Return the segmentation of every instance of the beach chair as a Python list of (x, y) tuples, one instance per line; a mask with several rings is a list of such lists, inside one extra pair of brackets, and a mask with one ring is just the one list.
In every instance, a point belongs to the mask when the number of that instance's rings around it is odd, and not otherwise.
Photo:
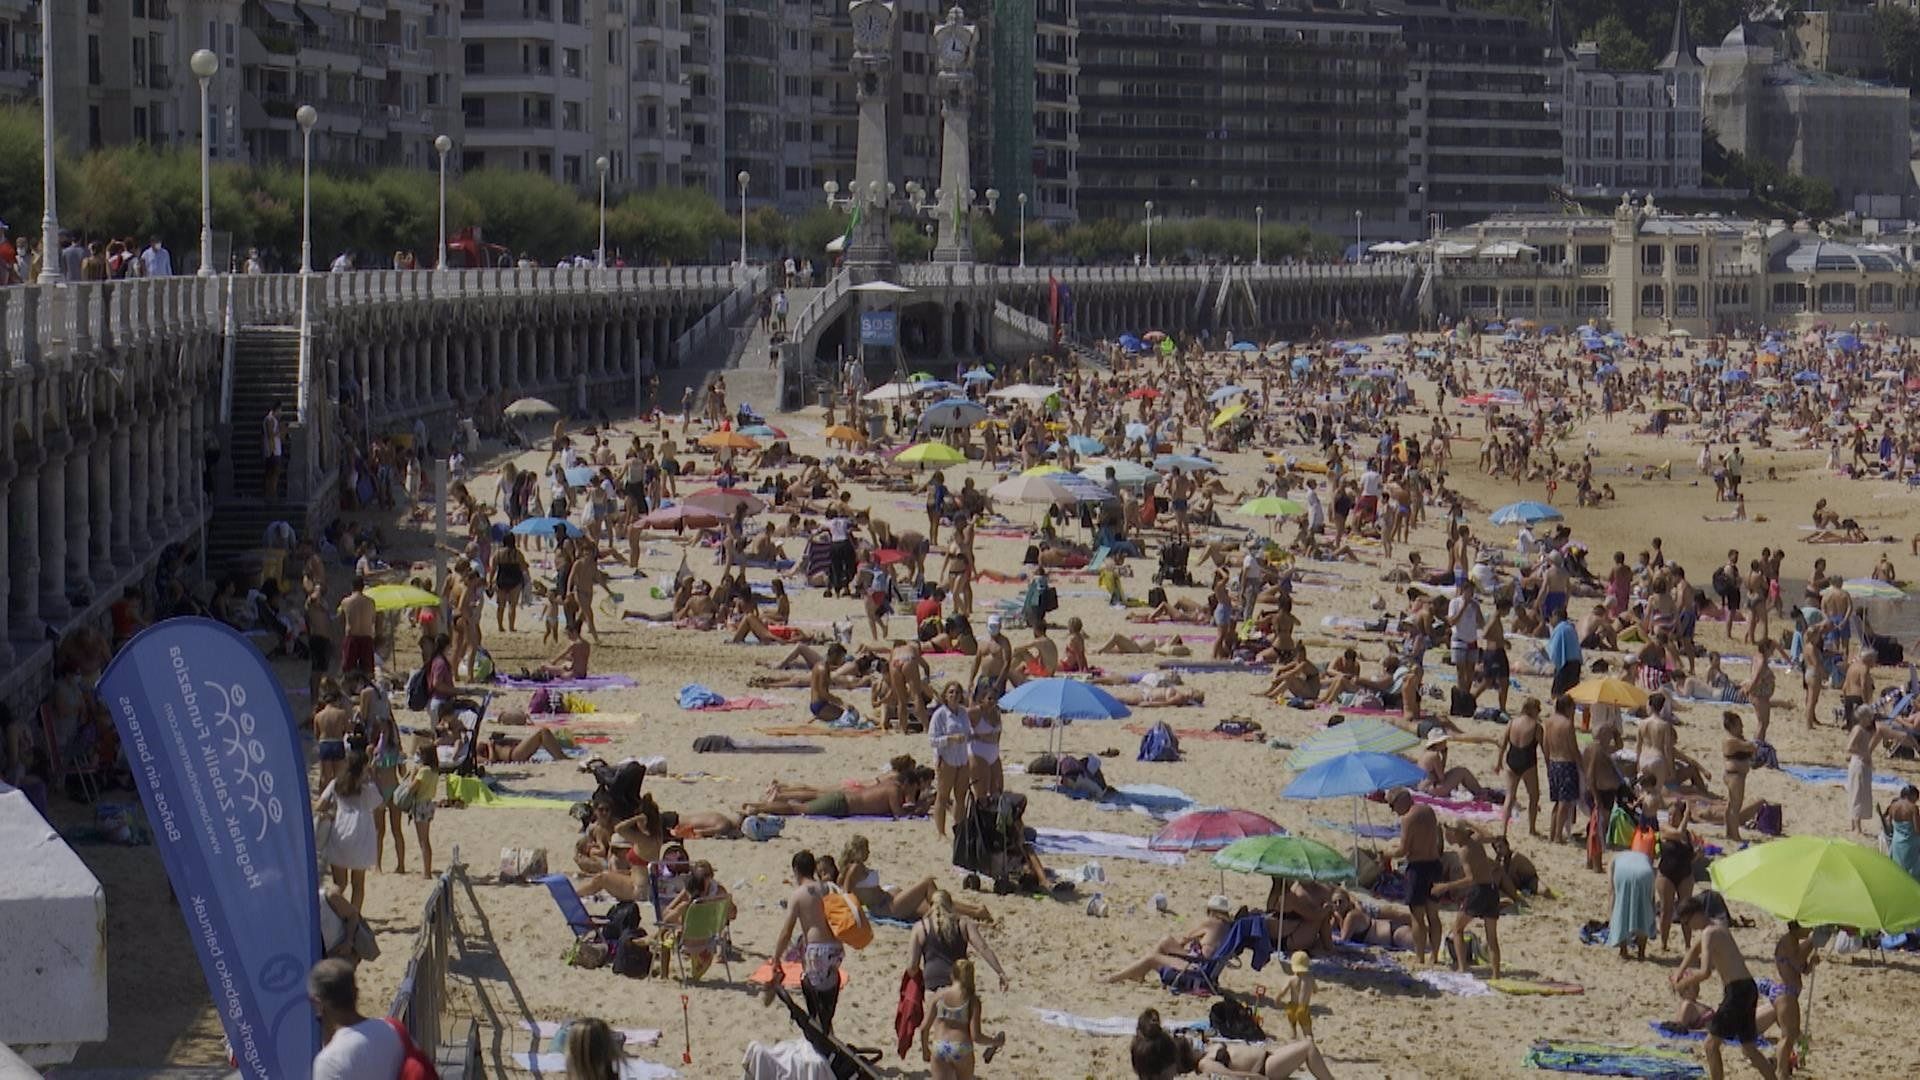
[(723, 896), (692, 903), (684, 910), (680, 927), (662, 929), (663, 963), (672, 966), (677, 959), (680, 982), (699, 981), (706, 973), (715, 958), (721, 959), (730, 982), (732, 978), (728, 950), (728, 919), (729, 899)]
[(1255, 953), (1251, 964), (1256, 971), (1263, 968), (1276, 947), (1267, 930), (1264, 912), (1249, 912), (1238, 917), (1213, 954), (1188, 963), (1183, 969), (1170, 965), (1161, 968), (1162, 984), (1175, 993), (1202, 994), (1221, 994), (1220, 979), (1227, 968), (1238, 965), (1238, 953), (1251, 950)]
[(537, 879), (547, 889), (576, 939), (599, 932), (606, 922), (605, 917), (592, 915), (585, 906), (567, 875), (555, 873)]
[(875, 1064), (883, 1058), (882, 1050), (853, 1047), (823, 1030), (785, 987), (775, 986), (772, 992), (787, 1009), (790, 1016), (808, 1042), (826, 1061), (836, 1080), (882, 1080)]
[(50, 702), (42, 705), (39, 711), (42, 733), (53, 772), (51, 787), (66, 792), (66, 781), (70, 778), (77, 778), (86, 803), (90, 804), (98, 800), (101, 788), (101, 772), (97, 759), (90, 755), (84, 759), (74, 759), (59, 742), (54, 722), (55, 713)]

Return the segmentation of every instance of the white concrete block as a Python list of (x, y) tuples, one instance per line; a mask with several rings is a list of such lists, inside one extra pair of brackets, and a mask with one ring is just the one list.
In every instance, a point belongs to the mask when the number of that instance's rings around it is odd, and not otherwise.
[(9, 788), (0, 794), (0, 852), (6, 853), (7, 872), (0, 875), (0, 1043), (10, 1045), (28, 1062), (42, 1066), (70, 1061), (79, 1043), (104, 1041), (109, 1033), (104, 894), (98, 880), (21, 793)]

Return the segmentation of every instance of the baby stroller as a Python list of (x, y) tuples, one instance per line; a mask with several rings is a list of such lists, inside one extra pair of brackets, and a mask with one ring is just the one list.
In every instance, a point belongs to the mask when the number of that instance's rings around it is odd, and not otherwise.
[(1188, 568), (1191, 546), (1184, 542), (1170, 540), (1161, 546), (1158, 568), (1153, 579), (1157, 582), (1189, 587), (1196, 585)]
[(956, 821), (952, 859), (954, 864), (990, 879), (998, 886), (1016, 885), (1029, 872), (1023, 818), (1027, 803), (1025, 795), (1003, 793), (978, 799), (970, 798)]

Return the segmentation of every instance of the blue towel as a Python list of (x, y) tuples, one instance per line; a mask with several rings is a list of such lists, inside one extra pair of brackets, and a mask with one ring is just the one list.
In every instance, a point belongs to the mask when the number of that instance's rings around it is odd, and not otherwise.
[[(1663, 1038), (1672, 1040), (1693, 1042), (1704, 1041), (1707, 1033), (1703, 1030), (1692, 1030), (1681, 1027), (1670, 1021), (1656, 1020), (1649, 1023), (1650, 1028)], [(1771, 1041), (1763, 1038), (1758, 1041), (1756, 1045), (1763, 1050), (1771, 1047)]]
[(726, 703), (725, 697), (697, 682), (682, 687), (678, 694), (678, 706), (685, 710), (696, 710), (719, 707)]
[[(1780, 767), (1781, 771), (1803, 782), (1839, 786), (1846, 782), (1846, 769), (1822, 765), (1792, 764), (1782, 763)], [(1872, 785), (1875, 790), (1899, 791), (1906, 783), (1897, 775), (1875, 773), (1872, 778)]]
[(1537, 1069), (1591, 1075), (1637, 1078), (1641, 1080), (1695, 1080), (1706, 1075), (1703, 1066), (1676, 1052), (1628, 1046), (1566, 1041), (1543, 1040), (1535, 1044), (1526, 1056), (1526, 1064)]

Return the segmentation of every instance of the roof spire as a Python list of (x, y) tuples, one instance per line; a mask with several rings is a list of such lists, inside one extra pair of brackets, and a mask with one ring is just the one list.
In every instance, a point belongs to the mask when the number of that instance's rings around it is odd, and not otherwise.
[(1549, 59), (1564, 60), (1568, 57), (1565, 33), (1558, 0), (1552, 0), (1547, 33), (1549, 38), (1547, 52)]
[(1676, 0), (1676, 9), (1669, 51), (1656, 67), (1661, 70), (1669, 70), (1679, 67), (1696, 67), (1701, 66), (1696, 54), (1683, 0)]

